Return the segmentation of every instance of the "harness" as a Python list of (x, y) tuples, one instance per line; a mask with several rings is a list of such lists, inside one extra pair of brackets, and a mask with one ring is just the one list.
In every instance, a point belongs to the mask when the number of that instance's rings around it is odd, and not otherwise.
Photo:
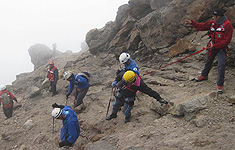
[[(222, 40), (223, 38), (224, 40), (224, 36), (225, 28), (224, 28), (229, 22), (230, 24), (229, 20), (226, 20), (223, 24), (219, 25), (216, 29), (216, 26), (214, 22), (211, 25), (208, 36), (209, 36), (211, 40), (210, 41), (208, 44), (208, 46), (211, 46), (209, 45), (214, 44)], [(222, 49), (226, 51), (228, 57), (228, 53), (229, 49), (227, 45), (225, 48), (226, 49)], [(211, 50), (209, 50), (209, 57), (211, 54)]]

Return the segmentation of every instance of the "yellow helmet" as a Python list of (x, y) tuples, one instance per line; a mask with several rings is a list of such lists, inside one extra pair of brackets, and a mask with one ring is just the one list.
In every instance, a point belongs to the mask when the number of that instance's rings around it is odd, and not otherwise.
[(136, 76), (134, 72), (132, 71), (126, 71), (123, 76), (123, 79), (127, 84), (131, 84), (135, 82), (136, 80)]

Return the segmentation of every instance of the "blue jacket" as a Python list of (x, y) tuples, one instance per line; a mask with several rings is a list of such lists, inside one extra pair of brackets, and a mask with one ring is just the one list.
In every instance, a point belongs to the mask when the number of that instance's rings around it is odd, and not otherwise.
[(66, 140), (72, 144), (76, 141), (80, 134), (80, 127), (78, 121), (78, 119), (76, 113), (72, 110), (70, 106), (65, 106), (62, 110), (62, 114), (66, 116), (64, 120), (63, 121), (63, 127), (61, 128), (60, 137), (62, 142)]
[(69, 94), (71, 94), (72, 90), (73, 92), (74, 86), (75, 85), (76, 85), (78, 89), (85, 89), (89, 87), (91, 85), (87, 82), (89, 81), (84, 77), (80, 75), (77, 76), (77, 74), (74, 74), (73, 80), (71, 81), (70, 82), (68, 93)]
[(138, 66), (134, 60), (133, 59), (129, 59), (131, 60), (130, 64), (124, 66), (126, 67), (124, 68), (120, 71), (126, 70), (130, 70), (134, 72), (138, 75), (139, 75), (139, 70)]

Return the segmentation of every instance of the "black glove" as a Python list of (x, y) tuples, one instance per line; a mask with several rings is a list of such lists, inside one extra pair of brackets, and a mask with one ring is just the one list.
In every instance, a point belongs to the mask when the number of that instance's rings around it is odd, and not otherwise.
[(117, 75), (122, 71), (118, 69), (116, 72), (116, 76)]
[(66, 95), (66, 98), (67, 100), (70, 94), (68, 92)]
[(53, 103), (55, 104), (52, 104), (53, 110), (55, 108), (59, 108), (63, 109), (64, 107), (64, 105), (58, 105), (57, 103)]
[(51, 107), (55, 108), (59, 108), (59, 105), (56, 103), (55, 103), (51, 105), (53, 106)]
[(64, 140), (66, 141), (63, 141), (59, 143), (59, 147), (68, 146), (72, 146), (72, 142), (71, 144), (68, 140)]
[(168, 104), (167, 100), (166, 102), (162, 97), (160, 100), (158, 100), (159, 103), (164, 104)]

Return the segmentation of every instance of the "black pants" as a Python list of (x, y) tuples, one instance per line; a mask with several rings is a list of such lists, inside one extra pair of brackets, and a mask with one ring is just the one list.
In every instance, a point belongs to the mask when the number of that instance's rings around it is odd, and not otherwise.
[(75, 101), (76, 99), (74, 106), (75, 107), (76, 107), (82, 104), (83, 102), (83, 100), (88, 91), (89, 87), (80, 91), (77, 91), (76, 89), (75, 97)]
[(54, 81), (50, 81), (51, 90), (52, 94), (52, 96), (56, 95), (56, 83)]
[(218, 64), (217, 71), (218, 69), (217, 81), (217, 85), (219, 86), (223, 86), (224, 82), (225, 72), (226, 56), (226, 51), (222, 50), (212, 50), (210, 57), (209, 55), (209, 51), (207, 51), (206, 58), (206, 63), (203, 70), (202, 71), (201, 75), (204, 76), (208, 76), (209, 73), (212, 67), (212, 64), (215, 58), (216, 55), (218, 60)]
[(13, 107), (8, 108), (4, 108), (3, 106), (3, 110), (6, 117), (8, 118), (12, 117), (13, 111)]

